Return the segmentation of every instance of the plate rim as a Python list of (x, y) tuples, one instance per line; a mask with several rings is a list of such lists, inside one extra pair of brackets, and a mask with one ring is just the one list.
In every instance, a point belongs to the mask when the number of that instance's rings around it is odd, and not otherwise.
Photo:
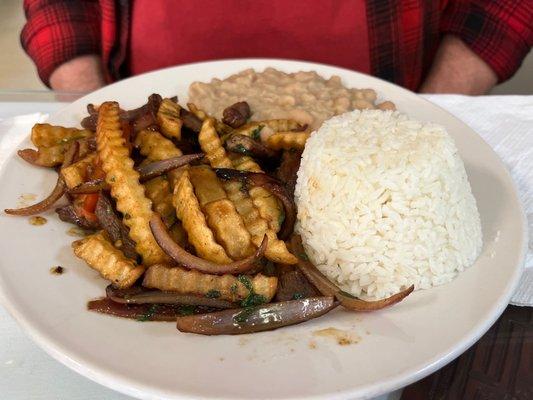
[[(477, 341), (494, 323), (502, 315), (518, 285), (523, 272), (528, 241), (527, 221), (523, 205), (518, 195), (517, 186), (508, 169), (498, 155), (474, 129), (445, 109), (414, 92), (379, 78), (345, 68), (327, 64), (288, 59), (266, 58), (231, 58), (233, 59), (212, 60), (185, 64), (163, 68), (127, 78), (87, 94), (74, 102), (66, 104), (48, 118), (48, 121), (61, 114), (74, 103), (82, 103), (88, 97), (113, 86), (151, 75), (157, 75), (163, 71), (178, 70), (183, 67), (210, 64), (220, 64), (243, 61), (252, 62), (270, 62), (275, 69), (278, 62), (304, 64), (310, 68), (317, 67), (326, 67), (362, 76), (370, 80), (377, 80), (387, 85), (391, 85), (410, 95), (414, 95), (419, 99), (442, 111), (478, 136), (499, 161), (499, 167), (505, 171), (506, 177), (512, 185), (514, 198), (520, 206), (521, 237), (522, 243), (518, 257), (519, 262), (505, 289), (497, 298), (490, 310), (489, 317), (478, 322), (450, 350), (436, 355), (427, 361), (422, 368), (413, 367), (390, 377), (386, 377), (385, 380), (360, 386), (356, 389), (347, 389), (333, 393), (310, 396), (300, 396), (286, 397), (286, 399), (314, 399), (318, 400), (333, 399), (342, 399), (355, 396), (373, 397), (401, 388), (430, 374), (452, 361)], [(115, 373), (85, 360), (55, 341), (52, 336), (43, 333), (27, 318), (17, 308), (9, 295), (10, 291), (0, 273), (0, 302), (28, 336), (49, 355), (69, 368), (97, 383), (124, 394), (143, 399), (213, 399), (214, 397), (198, 396), (188, 392), (169, 392), (156, 387), (137, 383), (130, 378)], [(230, 398), (224, 395), (216, 398)]]

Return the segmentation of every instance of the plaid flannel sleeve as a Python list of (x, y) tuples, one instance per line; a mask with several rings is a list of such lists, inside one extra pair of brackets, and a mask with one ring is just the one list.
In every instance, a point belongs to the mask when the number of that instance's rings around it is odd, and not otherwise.
[(97, 54), (101, 53), (100, 36), (100, 9), (98, 0), (24, 0), (24, 9), (27, 21), (21, 32), (21, 44), (26, 52), (36, 65), (41, 80), (48, 86), (51, 74), (58, 66), (78, 56), (89, 54)]
[(459, 37), (480, 57), (495, 71), (500, 82), (510, 78), (517, 70), (533, 44), (533, 2), (529, 0), (451, 0), (444, 11), (441, 22), (441, 33), (453, 34)]

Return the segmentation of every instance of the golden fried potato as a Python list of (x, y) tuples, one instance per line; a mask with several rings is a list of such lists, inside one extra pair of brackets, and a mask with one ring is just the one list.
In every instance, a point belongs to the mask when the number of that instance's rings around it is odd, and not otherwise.
[(223, 247), (216, 242), (213, 233), (208, 226), (206, 220), (199, 203), (194, 193), (194, 189), (189, 177), (189, 173), (186, 169), (181, 175), (174, 189), (173, 198), (173, 203), (176, 209), (176, 214), (188, 235), (188, 240), (195, 247), (198, 256), (208, 260), (222, 264), (231, 262), (232, 258), (229, 258)]
[[(298, 260), (287, 249), (284, 242), (277, 239), (275, 232), (270, 230), (267, 220), (262, 217), (249, 196), (243, 192), (241, 183), (237, 182), (225, 182), (223, 186), (229, 198), (233, 203), (237, 211), (241, 216), (246, 228), (250, 233), (252, 237), (252, 241), (255, 246), (259, 247), (266, 233), (269, 239), (265, 255), (271, 261), (289, 264), (295, 264)], [(216, 131), (213, 126), (213, 119), (207, 119), (203, 124), (199, 137), (200, 145), (210, 163), (213, 168), (234, 168), (232, 161), (228, 156)], [(257, 199), (262, 196), (256, 196)]]
[(33, 149), (27, 149), (19, 150), (18, 153), (19, 156), (29, 163), (33, 165), (45, 167), (54, 167), (58, 166), (62, 164), (64, 159), (64, 154), (68, 148), (67, 143), (62, 145), (58, 145), (51, 147), (40, 147), (37, 151)]
[(163, 134), (168, 137), (171, 138), (181, 139), (181, 134), (182, 122), (180, 118), (180, 106), (175, 102), (169, 99), (164, 99), (161, 103), (158, 110), (157, 115), (157, 121)]
[(190, 180), (193, 185), (196, 196), (203, 211), (208, 225), (212, 230), (218, 243), (222, 245), (230, 257), (237, 259), (241, 259), (254, 253), (255, 249), (251, 241), (250, 233), (246, 230), (243, 220), (236, 210), (232, 202), (227, 199), (227, 195), (222, 184), (217, 177), (214, 171), (208, 165), (189, 168)]
[(243, 300), (251, 294), (247, 286), (252, 288), (254, 294), (263, 296), (266, 302), (270, 301), (276, 293), (278, 280), (277, 277), (269, 277), (259, 274), (252, 276), (243, 275), (239, 277), (231, 275), (224, 275), (220, 276), (207, 274), (179, 267), (171, 267), (164, 265), (154, 265), (146, 270), (142, 286), (168, 291), (176, 292), (180, 294), (203, 295), (208, 295), (215, 296), (220, 299), (235, 302)]
[(268, 137), (265, 142), (266, 146), (274, 150), (289, 150), (294, 149), (299, 150), (303, 150), (306, 142), (310, 135), (310, 132), (278, 132)]
[(190, 180), (194, 188), (194, 191), (199, 202), (202, 207), (211, 202), (228, 198), (221, 183), (217, 177), (215, 172), (208, 166), (201, 165), (203, 166), (197, 166), (189, 168), (189, 174)]
[(288, 119), (273, 119), (260, 122), (263, 123), (275, 132), (291, 131), (295, 130), (299, 130), (304, 127), (298, 122), (294, 120)]
[(286, 119), (271, 119), (273, 120), (256, 121), (250, 122), (235, 130), (233, 134), (237, 134), (246, 136), (251, 137), (256, 140), (260, 140), (262, 133), (270, 134), (278, 132), (290, 131), (294, 130), (298, 130), (304, 128), (297, 121)]
[(149, 227), (149, 221), (153, 214), (151, 201), (145, 197), (144, 188), (139, 182), (139, 173), (135, 170), (133, 161), (129, 156), (129, 150), (124, 139), (119, 118), (119, 105), (115, 102), (106, 102), (100, 105), (96, 137), (98, 155), (103, 170), (106, 174), (105, 179), (111, 188), (111, 194), (116, 201), (117, 208), (124, 216), (124, 224), (130, 228), (129, 235), (136, 244), (136, 250), (141, 255), (144, 264), (148, 266), (157, 263), (163, 262), (169, 259), (156, 242)]
[(127, 288), (132, 286), (135, 282), (143, 273), (145, 269), (144, 267), (135, 263), (132, 259), (128, 258), (118, 249), (111, 244), (102, 231), (71, 243), (76, 256), (82, 259), (92, 268), (99, 272), (101, 276), (110, 281), (118, 288)]
[(233, 153), (228, 153), (228, 156), (232, 163), (234, 169), (237, 169), (241, 171), (259, 172), (263, 172), (259, 165), (255, 161), (252, 157), (244, 155)]
[(74, 140), (85, 138), (93, 135), (92, 131), (73, 128), (68, 128), (60, 126), (55, 126), (48, 124), (35, 124), (32, 129), (31, 136), (32, 143), (37, 147), (52, 147), (70, 142)]
[(222, 199), (206, 204), (203, 208), (208, 225), (212, 230), (217, 240), (224, 248), (231, 258), (238, 259), (242, 259), (254, 253), (255, 249), (252, 243), (250, 234), (245, 226), (242, 218), (236, 209), (233, 203), (228, 199)]
[(246, 228), (251, 234), (253, 243), (256, 247), (260, 246), (265, 234), (268, 236), (268, 244), (265, 254), (266, 258), (272, 261), (287, 264), (296, 264), (297, 258), (288, 251), (284, 242), (278, 239), (275, 232), (270, 229), (266, 220), (262, 218), (252, 200), (242, 189), (242, 185), (238, 182), (228, 182), (223, 184), (229, 198), (234, 204), (236, 209), (242, 218)]
[(210, 118), (206, 118), (202, 125), (202, 128), (198, 136), (198, 138), (201, 148), (212, 167), (217, 168), (232, 168), (232, 164), (228, 157), (216, 130), (214, 124), (214, 119)]
[(249, 122), (238, 128), (234, 131), (235, 134), (250, 137), (256, 140), (259, 140), (260, 138), (261, 131), (265, 128), (266, 124), (259, 122), (258, 122), (252, 121), (254, 122)]
[(159, 214), (165, 223), (168, 228), (175, 223), (176, 219), (175, 210), (172, 201), (172, 190), (168, 179), (165, 175), (151, 179), (144, 183), (146, 197), (151, 200), (153, 210)]
[(253, 203), (259, 211), (261, 217), (267, 221), (269, 226), (275, 233), (279, 232), (284, 219), (284, 211), (283, 207), (275, 196), (274, 196), (266, 189), (259, 187), (253, 187), (248, 190)]
[(187, 106), (190, 112), (194, 114), (197, 118), (201, 120), (202, 122), (209, 118), (209, 115), (204, 111), (200, 109), (193, 103), (187, 103)]
[(95, 162), (96, 157), (96, 153), (93, 152), (76, 162), (68, 166), (61, 169), (60, 173), (67, 187), (67, 188), (71, 189), (87, 180), (87, 168)]
[[(217, 119), (213, 118), (213, 123), (216, 130), (219, 134), (223, 135), (227, 135), (233, 132), (233, 128), (228, 125)], [(208, 119), (212, 118), (212, 117), (192, 103), (187, 103), (190, 112), (192, 112), (199, 120), (203, 122)]]
[(158, 132), (146, 130), (141, 130), (137, 135), (135, 139), (135, 146), (139, 148), (140, 153), (150, 161), (159, 161), (183, 155), (183, 153), (176, 147), (172, 141), (164, 137)]
[[(158, 132), (146, 130), (142, 130), (137, 135), (135, 141), (135, 146), (138, 147), (142, 155), (146, 157), (148, 161), (152, 162), (159, 161), (183, 155), (180, 149), (177, 148), (172, 141), (166, 138)], [(183, 166), (183, 167), (170, 171), (168, 174), (171, 189), (173, 189), (182, 172), (188, 168), (188, 166)]]
[[(70, 145), (70, 143), (64, 143), (48, 147), (39, 147), (37, 151), (33, 149), (24, 149), (18, 151), (18, 155), (30, 164), (45, 167), (55, 167), (61, 165), (64, 160), (64, 156)], [(78, 156), (83, 157), (92, 152), (94, 148), (89, 143), (94, 137), (86, 137), (81, 139), (77, 139), (79, 146)]]
[[(265, 189), (260, 187), (249, 188), (249, 194), (255, 207), (257, 208), (261, 217), (267, 221), (270, 228), (277, 233), (280, 229), (283, 222), (284, 210), (278, 199)], [(259, 165), (250, 157), (233, 154), (230, 158), (235, 169), (243, 171), (259, 172), (263, 172)]]

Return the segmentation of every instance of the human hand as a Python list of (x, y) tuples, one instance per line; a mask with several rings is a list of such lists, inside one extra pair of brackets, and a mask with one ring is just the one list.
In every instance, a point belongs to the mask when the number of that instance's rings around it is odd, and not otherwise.
[(77, 57), (62, 64), (54, 70), (50, 78), (50, 84), (53, 90), (59, 91), (80, 92), (88, 92), (99, 88), (105, 85), (105, 81), (103, 73), (101, 58), (96, 55), (85, 55)]

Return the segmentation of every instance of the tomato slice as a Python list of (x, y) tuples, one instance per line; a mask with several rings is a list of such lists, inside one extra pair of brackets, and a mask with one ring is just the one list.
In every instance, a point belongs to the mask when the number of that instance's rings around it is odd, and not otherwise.
[(99, 195), (98, 193), (92, 193), (90, 194), (86, 194), (85, 197), (83, 205), (83, 209), (87, 212), (92, 213), (94, 213), (98, 199)]
[(97, 218), (94, 212), (96, 207), (96, 202), (97, 204), (99, 193), (93, 193), (87, 194), (79, 195), (74, 203), (74, 205), (80, 214), (88, 220), (96, 222)]

